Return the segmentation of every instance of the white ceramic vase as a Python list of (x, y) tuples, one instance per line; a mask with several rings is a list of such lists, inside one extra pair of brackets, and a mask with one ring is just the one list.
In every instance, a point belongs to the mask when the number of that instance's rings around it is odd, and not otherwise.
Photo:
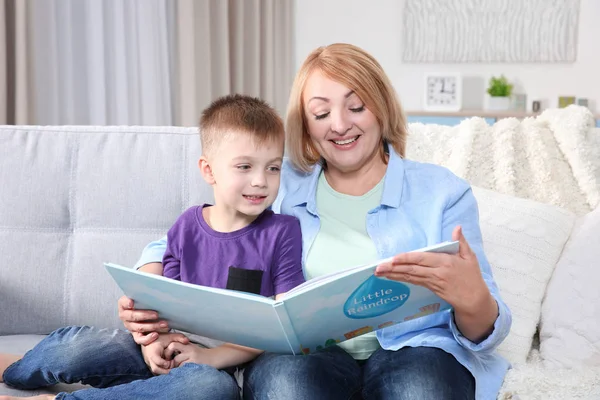
[(497, 111), (506, 111), (510, 109), (510, 97), (489, 96), (488, 94), (487, 99), (487, 108), (488, 110)]

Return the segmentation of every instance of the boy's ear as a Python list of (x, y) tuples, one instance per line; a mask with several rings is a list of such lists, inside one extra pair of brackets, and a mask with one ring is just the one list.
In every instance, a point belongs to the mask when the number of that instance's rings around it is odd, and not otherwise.
[(201, 156), (199, 160), (198, 161), (198, 166), (200, 170), (201, 174), (206, 182), (211, 185), (215, 185), (215, 179), (210, 165), (207, 158), (205, 156)]

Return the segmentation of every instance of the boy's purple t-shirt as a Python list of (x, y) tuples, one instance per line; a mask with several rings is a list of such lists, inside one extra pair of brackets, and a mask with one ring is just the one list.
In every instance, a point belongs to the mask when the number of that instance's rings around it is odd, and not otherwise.
[(167, 248), (163, 258), (163, 276), (185, 282), (218, 288), (227, 288), (252, 292), (268, 297), (286, 292), (304, 282), (302, 267), (302, 241), (299, 221), (293, 216), (275, 214), (267, 209), (251, 224), (237, 231), (226, 233), (215, 231), (207, 224), (202, 215), (203, 205), (191, 207), (182, 214), (168, 232)]

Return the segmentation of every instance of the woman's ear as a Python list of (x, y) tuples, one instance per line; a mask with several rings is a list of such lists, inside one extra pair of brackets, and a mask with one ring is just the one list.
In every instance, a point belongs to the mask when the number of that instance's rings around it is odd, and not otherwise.
[(207, 158), (205, 156), (201, 156), (199, 160), (198, 161), (198, 166), (200, 170), (201, 174), (206, 182), (211, 185), (215, 185), (215, 179), (210, 165)]

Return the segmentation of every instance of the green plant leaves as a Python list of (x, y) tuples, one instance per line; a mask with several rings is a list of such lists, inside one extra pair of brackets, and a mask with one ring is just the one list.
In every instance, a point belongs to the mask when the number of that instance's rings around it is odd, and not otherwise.
[(489, 82), (489, 85), (487, 91), (490, 96), (497, 97), (508, 97), (512, 94), (513, 85), (508, 82), (507, 78), (503, 74), (499, 77), (492, 77)]

